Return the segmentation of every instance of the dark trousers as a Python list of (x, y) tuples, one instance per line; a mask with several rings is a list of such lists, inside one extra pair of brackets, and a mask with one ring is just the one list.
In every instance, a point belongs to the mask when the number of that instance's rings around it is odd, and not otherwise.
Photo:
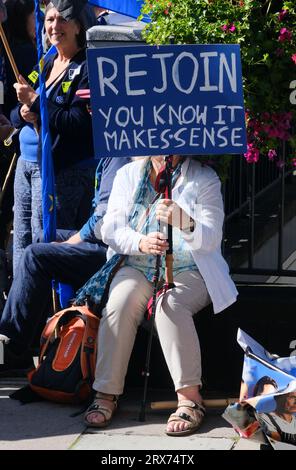
[[(106, 261), (106, 247), (102, 244), (82, 243), (75, 245), (56, 243), (38, 243), (28, 246), (25, 250), (9, 293), (7, 301), (0, 320), (0, 333), (8, 336), (11, 340), (10, 346), (17, 354), (29, 349), (37, 335), (41, 332), (46, 322), (52, 301), (51, 296), (51, 281), (54, 279), (63, 283), (72, 285), (75, 290), (81, 287)], [(59, 240), (67, 239), (70, 233), (69, 231), (59, 231)]]

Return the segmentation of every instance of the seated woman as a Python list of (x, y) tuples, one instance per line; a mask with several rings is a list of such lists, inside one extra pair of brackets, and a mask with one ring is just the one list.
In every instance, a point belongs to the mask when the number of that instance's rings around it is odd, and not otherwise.
[[(94, 402), (86, 412), (85, 421), (88, 426), (103, 427), (109, 424), (116, 409), (118, 396), (123, 392), (125, 377), (138, 326), (141, 322), (153, 290), (152, 280), (155, 267), (155, 255), (163, 255), (168, 247), (167, 239), (157, 229), (157, 220), (173, 225), (174, 251), (174, 279), (175, 287), (167, 291), (157, 304), (156, 315), (156, 326), (161, 345), (178, 397), (178, 410), (170, 416), (166, 430), (167, 435), (180, 436), (194, 432), (201, 424), (205, 411), (200, 393), (201, 381), (201, 358), (199, 341), (192, 317), (212, 301), (215, 313), (220, 312), (236, 300), (237, 292), (220, 249), (224, 214), (219, 179), (213, 170), (201, 164), (192, 157), (173, 156), (172, 200), (160, 198), (153, 187), (163, 162), (162, 155), (149, 158), (138, 159), (119, 170), (116, 176), (101, 230), (103, 241), (109, 245), (108, 260), (114, 253), (125, 254), (124, 263), (116, 273), (110, 285), (108, 302), (103, 310), (99, 332), (96, 374), (93, 387), (97, 392)], [(88, 284), (98, 290), (100, 271)], [(88, 289), (87, 284), (79, 295), (83, 297)]]

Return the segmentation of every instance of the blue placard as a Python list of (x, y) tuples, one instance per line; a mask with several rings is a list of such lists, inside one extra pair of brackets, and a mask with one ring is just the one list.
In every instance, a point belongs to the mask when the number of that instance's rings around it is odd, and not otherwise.
[(95, 150), (97, 157), (113, 157), (170, 154), (241, 154), (247, 151), (240, 54), (239, 45), (188, 45), (148, 46), (140, 46), (88, 49), (88, 57)]

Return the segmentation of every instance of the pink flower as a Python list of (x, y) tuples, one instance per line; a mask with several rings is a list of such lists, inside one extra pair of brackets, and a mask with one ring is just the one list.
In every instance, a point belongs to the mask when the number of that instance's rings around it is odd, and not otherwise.
[(281, 28), (279, 37), (278, 38), (279, 41), (282, 42), (287, 41), (291, 41), (292, 37), (292, 32), (290, 31), (286, 28)]
[(296, 167), (296, 158), (293, 158), (292, 161), (292, 166), (295, 167)]
[(295, 65), (296, 65), (296, 53), (294, 53), (291, 57), (291, 58)]
[(281, 10), (279, 13), (278, 17), (279, 21), (283, 21), (283, 20), (286, 16), (288, 14), (288, 10)]
[(233, 23), (229, 23), (231, 24), (225, 24), (221, 26), (221, 29), (225, 32), (231, 32), (231, 33), (235, 31), (236, 29), (235, 24)]
[(255, 147), (253, 143), (248, 143), (247, 147), (248, 149), (247, 153), (244, 154), (245, 157), (248, 163), (254, 163), (258, 162), (259, 158), (259, 149)]

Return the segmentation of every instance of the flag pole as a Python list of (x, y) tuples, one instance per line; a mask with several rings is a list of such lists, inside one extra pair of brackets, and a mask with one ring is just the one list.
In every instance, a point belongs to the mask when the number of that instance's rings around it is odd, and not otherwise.
[(2, 23), (0, 23), (0, 36), (2, 40), (3, 44), (9, 60), (17, 82), (19, 82), (19, 77), (20, 73), (19, 72), (15, 61), (9, 45), (3, 28)]

